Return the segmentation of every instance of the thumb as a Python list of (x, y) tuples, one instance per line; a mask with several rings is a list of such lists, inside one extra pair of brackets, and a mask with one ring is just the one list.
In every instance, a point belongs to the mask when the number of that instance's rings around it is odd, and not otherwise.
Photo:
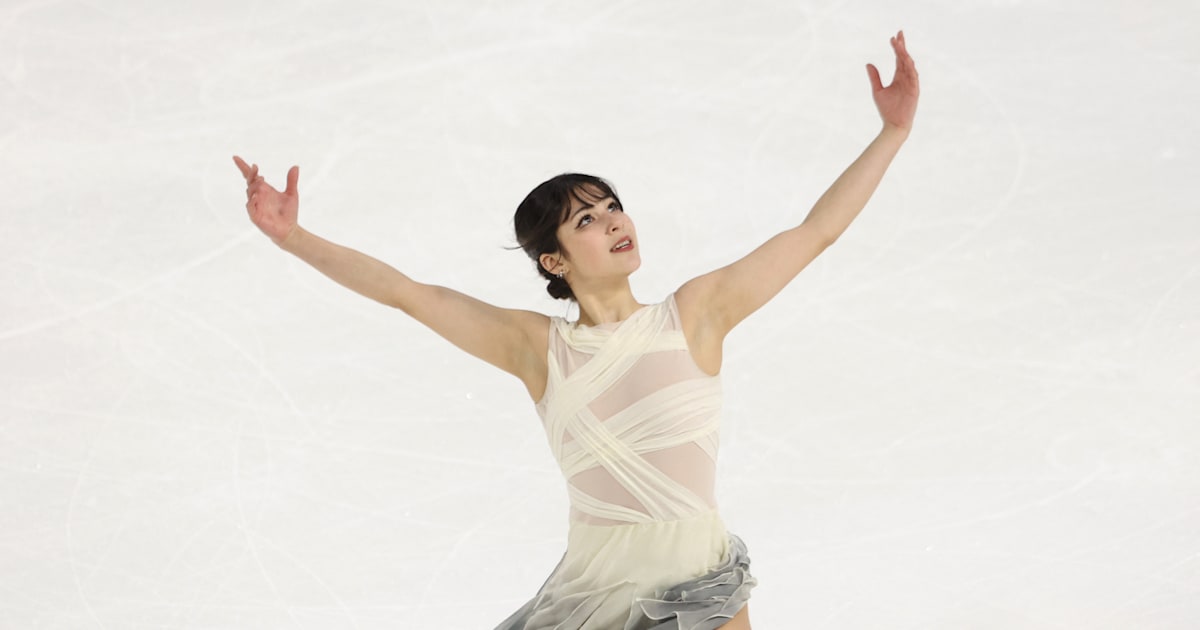
[(297, 186), (299, 174), (299, 166), (293, 166), (289, 171), (287, 175), (287, 181), (286, 188), (284, 192), (288, 195), (294, 195), (298, 194)]
[(883, 89), (879, 73), (876, 67), (872, 64), (867, 64), (867, 70), (872, 85), (873, 91), (879, 91)]

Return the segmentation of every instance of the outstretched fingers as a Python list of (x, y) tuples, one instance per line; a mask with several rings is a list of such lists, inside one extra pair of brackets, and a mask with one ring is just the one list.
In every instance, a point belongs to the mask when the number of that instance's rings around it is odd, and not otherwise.
[(243, 176), (249, 182), (252, 178), (252, 167), (238, 156), (234, 155), (233, 159)]
[(244, 176), (247, 180), (250, 179), (250, 164), (247, 164), (245, 160), (237, 156), (233, 156), (233, 163), (238, 165), (238, 170), (241, 170), (241, 176)]
[(902, 29), (891, 40), (898, 57), (902, 57), (907, 55), (906, 41)]
[(896, 77), (902, 77), (906, 82), (915, 83), (918, 76), (914, 61), (908, 51), (903, 31), (901, 30), (893, 40), (893, 44), (896, 51)]
[(289, 171), (287, 175), (287, 184), (284, 192), (288, 195), (296, 195), (298, 192), (298, 188), (299, 166), (293, 166)]
[(253, 183), (255, 180), (260, 178), (257, 165), (249, 165), (238, 156), (233, 156), (233, 160), (246, 180), (248, 185)]
[(896, 35), (890, 38), (890, 43), (893, 48), (896, 58), (893, 76), (888, 86), (883, 85), (878, 69), (872, 64), (867, 63), (867, 70), (873, 91), (878, 92), (897, 83), (898, 79), (909, 84), (915, 82), (916, 74), (915, 65), (908, 54), (904, 37), (903, 31), (899, 31)]
[(885, 88), (883, 88), (878, 70), (873, 64), (867, 64), (867, 70), (873, 91), (878, 92)]

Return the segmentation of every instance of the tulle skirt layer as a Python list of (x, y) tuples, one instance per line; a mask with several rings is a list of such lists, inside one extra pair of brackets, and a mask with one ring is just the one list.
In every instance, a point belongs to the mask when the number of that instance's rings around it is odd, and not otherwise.
[(537, 594), (496, 628), (502, 630), (713, 630), (728, 622), (745, 605), (756, 582), (749, 570), (750, 561), (744, 541), (728, 532), (715, 511), (690, 519), (612, 526), (571, 523), (566, 553)]

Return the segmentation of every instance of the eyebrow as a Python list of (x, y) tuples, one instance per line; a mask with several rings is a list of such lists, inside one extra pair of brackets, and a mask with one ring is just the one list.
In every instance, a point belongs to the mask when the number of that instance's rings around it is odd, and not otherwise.
[(573, 220), (576, 215), (586, 210), (589, 210), (595, 207), (595, 204), (591, 204), (583, 206), (572, 213), (568, 220)]
[(612, 199), (614, 203), (616, 201), (611, 197), (605, 197), (597, 201), (598, 202), (583, 206), (572, 213), (568, 219), (568, 221), (572, 220), (577, 214), (586, 210), (593, 209), (596, 205), (596, 203), (601, 202), (607, 199)]

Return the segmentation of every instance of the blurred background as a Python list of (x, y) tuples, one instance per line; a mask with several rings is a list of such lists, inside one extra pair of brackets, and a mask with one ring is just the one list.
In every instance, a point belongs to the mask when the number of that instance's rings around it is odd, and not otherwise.
[(282, 188), (288, 167), (300, 164), (301, 224), (317, 234), (376, 256), (421, 281), (446, 285), (499, 305), (576, 318), (578, 312), (552, 300), (511, 234), (511, 214), (529, 189), (561, 171), (591, 172), (613, 180), (639, 232), (643, 266), (632, 278), (639, 301), (656, 303), (689, 278), (727, 264), (794, 224), (879, 131), (864, 64), (875, 63), (889, 82), (894, 64), (887, 38), (903, 28), (923, 81), (915, 130), (866, 210), (839, 241), (727, 339), (719, 498), (727, 525), (747, 542), (759, 582), (749, 606), (754, 628), (1190, 629), (1200, 626), (1200, 219), (1195, 195), (1200, 148), (1200, 7), (1188, 0), (839, 2), (835, 1), (488, 2), (6, 0), (0, 7), (0, 628), (492, 628), (535, 593), (565, 550), (567, 495), (531, 402), (519, 381), (460, 351), (404, 315), (348, 292), (275, 247), (248, 222), (237, 153)]

